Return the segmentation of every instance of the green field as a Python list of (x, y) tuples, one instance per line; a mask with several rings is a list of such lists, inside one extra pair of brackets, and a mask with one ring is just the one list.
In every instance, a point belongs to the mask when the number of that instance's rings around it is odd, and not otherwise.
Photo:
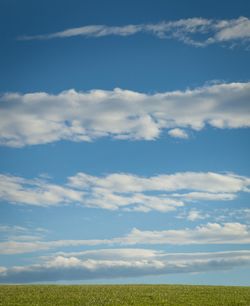
[(0, 287), (0, 305), (31, 306), (45, 305), (52, 306), (75, 306), (90, 305), (97, 306), (102, 305), (117, 306), (126, 305), (130, 306), (135, 305), (152, 305), (156, 306), (160, 305), (183, 306), (250, 306), (250, 287), (202, 286), (172, 285), (84, 285), (68, 286), (46, 285), (4, 285)]

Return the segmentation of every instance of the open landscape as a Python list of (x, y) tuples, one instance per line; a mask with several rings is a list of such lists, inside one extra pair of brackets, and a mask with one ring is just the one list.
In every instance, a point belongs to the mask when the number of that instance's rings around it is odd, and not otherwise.
[(0, 288), (0, 306), (250, 306), (250, 29), (250, 0), (244, 0), (125, 0), (0, 0)]
[(172, 285), (68, 285), (64, 286), (60, 285), (2, 285), (0, 288), (0, 306), (77, 306), (88, 305), (99, 306), (103, 305), (116, 306), (129, 305), (142, 306), (155, 305), (180, 306), (250, 306), (250, 287), (211, 286)]

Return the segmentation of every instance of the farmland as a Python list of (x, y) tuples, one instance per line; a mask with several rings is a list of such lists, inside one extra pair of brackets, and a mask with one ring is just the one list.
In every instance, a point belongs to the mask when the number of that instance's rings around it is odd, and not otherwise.
[(250, 287), (205, 286), (171, 285), (74, 285), (66, 286), (58, 285), (4, 285), (0, 287), (0, 305), (3, 306), (46, 306), (81, 306), (86, 305), (101, 306), (103, 305), (112, 306), (152, 305), (156, 306), (160, 305), (179, 306), (250, 306)]

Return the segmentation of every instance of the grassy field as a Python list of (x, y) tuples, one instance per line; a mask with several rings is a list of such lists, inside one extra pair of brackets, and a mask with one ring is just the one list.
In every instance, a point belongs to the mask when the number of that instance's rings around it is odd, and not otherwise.
[(212, 286), (197, 286), (175, 285), (98, 285), (68, 286), (46, 285), (4, 285), (0, 287), (0, 305), (9, 306), (7, 305), (24, 306), (59, 306), (79, 306), (88, 305), (99, 306), (103, 305), (116, 306), (129, 305), (127, 306), (138, 305), (152, 305), (156, 306), (160, 305), (183, 306), (250, 306), (250, 287), (234, 287)]

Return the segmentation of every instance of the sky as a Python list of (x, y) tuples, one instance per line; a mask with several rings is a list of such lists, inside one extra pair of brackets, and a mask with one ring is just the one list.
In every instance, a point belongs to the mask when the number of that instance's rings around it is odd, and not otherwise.
[(0, 62), (0, 283), (112, 283), (145, 283), (235, 285), (250, 285), (250, 208), (249, 203), (250, 181), (250, 79), (250, 4), (248, 0), (229, 1), (186, 1), (140, 0), (132, 1), (70, 0), (37, 1), (0, 0), (1, 39)]

